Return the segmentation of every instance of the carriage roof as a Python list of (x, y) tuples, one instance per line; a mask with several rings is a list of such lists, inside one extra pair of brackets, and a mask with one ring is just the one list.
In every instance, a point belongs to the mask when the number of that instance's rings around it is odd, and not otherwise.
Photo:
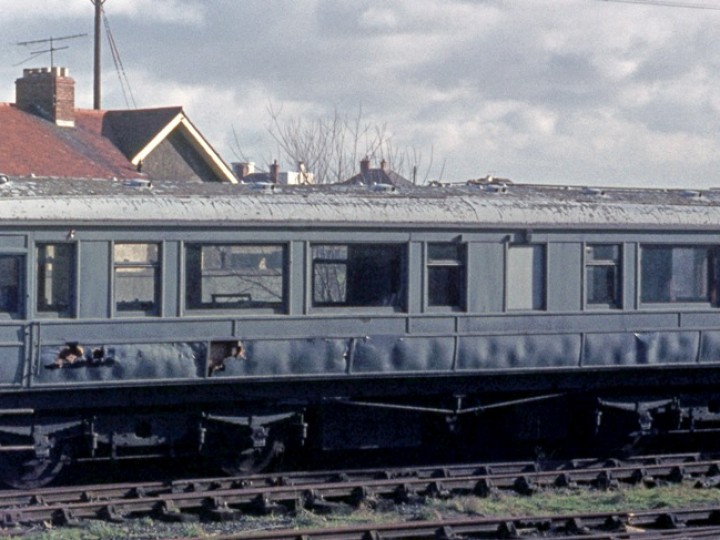
[(38, 178), (17, 178), (0, 176), (0, 222), (5, 224), (34, 223), (112, 224), (135, 223), (295, 226), (373, 226), (489, 228), (519, 227), (652, 228), (712, 229), (720, 226), (720, 190), (646, 189), (492, 183), (481, 182), (456, 185), (413, 186), (397, 188), (392, 186), (293, 186), (237, 185), (164, 181)]

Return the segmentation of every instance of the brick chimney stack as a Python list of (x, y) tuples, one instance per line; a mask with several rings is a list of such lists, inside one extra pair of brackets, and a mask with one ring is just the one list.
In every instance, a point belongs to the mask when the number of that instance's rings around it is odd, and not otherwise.
[(75, 81), (69, 75), (68, 68), (54, 67), (50, 68), (35, 68), (23, 70), (23, 77), (16, 80), (16, 103), (19, 108), (27, 112), (41, 116), (53, 122), (58, 126), (73, 127), (75, 123), (75, 98), (74, 93)]
[(270, 179), (273, 184), (279, 184), (279, 177), (280, 167), (276, 159), (274, 162), (270, 167)]
[(232, 165), (233, 171), (238, 179), (242, 180), (251, 174), (255, 173), (255, 162), (233, 162)]
[(370, 167), (370, 160), (368, 156), (365, 156), (360, 162), (360, 171), (363, 176), (369, 173)]

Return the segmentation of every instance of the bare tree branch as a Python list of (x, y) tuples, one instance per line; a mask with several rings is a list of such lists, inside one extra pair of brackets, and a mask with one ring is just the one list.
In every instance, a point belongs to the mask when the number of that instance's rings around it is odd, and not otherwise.
[[(371, 162), (387, 161), (388, 169), (417, 182), (419, 168), (424, 168), (422, 183), (428, 182), (433, 164), (433, 148), (430, 149), (430, 159), (427, 165), (423, 164), (422, 153), (414, 147), (402, 148), (396, 146), (386, 123), (375, 124), (365, 120), (362, 105), (358, 106), (357, 114), (352, 115), (342, 114), (335, 108), (329, 115), (307, 120), (297, 117), (287, 117), (283, 115), (283, 107), (270, 102), (267, 107), (269, 121), (266, 130), (278, 148), (278, 158), (290, 163), (293, 168), (303, 161), (307, 170), (315, 174), (315, 181), (320, 184), (341, 182), (357, 174), (360, 160), (367, 156)], [(241, 150), (237, 133), (233, 130), (237, 155), (248, 161)]]

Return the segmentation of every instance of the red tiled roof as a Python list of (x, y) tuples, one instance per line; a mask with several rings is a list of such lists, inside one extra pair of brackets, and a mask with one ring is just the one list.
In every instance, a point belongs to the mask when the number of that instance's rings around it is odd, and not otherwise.
[(75, 109), (75, 127), (60, 127), (35, 115), (22, 111), (12, 104), (0, 103), (0, 173), (16, 176), (86, 177), (97, 178), (133, 178), (139, 174), (129, 160), (181, 111), (181, 107), (125, 111), (103, 111)]

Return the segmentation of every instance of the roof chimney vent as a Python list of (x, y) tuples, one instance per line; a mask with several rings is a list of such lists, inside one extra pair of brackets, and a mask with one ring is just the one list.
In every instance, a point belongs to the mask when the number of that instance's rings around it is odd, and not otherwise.
[(277, 161), (278, 160), (274, 160), (273, 164), (271, 164), (270, 169), (270, 179), (273, 184), (278, 184), (279, 182), (279, 175), (280, 167)]
[(242, 180), (244, 178), (250, 175), (255, 173), (255, 162), (236, 162), (232, 163), (233, 171), (238, 179)]
[(370, 168), (370, 160), (368, 156), (365, 156), (360, 162), (360, 171), (363, 176), (367, 174), (369, 172)]
[(32, 68), (23, 70), (23, 77), (16, 80), (16, 105), (22, 110), (43, 117), (59, 126), (70, 127), (75, 126), (75, 97), (74, 93), (75, 81), (69, 75), (69, 70), (64, 67), (54, 67), (50, 68)]

